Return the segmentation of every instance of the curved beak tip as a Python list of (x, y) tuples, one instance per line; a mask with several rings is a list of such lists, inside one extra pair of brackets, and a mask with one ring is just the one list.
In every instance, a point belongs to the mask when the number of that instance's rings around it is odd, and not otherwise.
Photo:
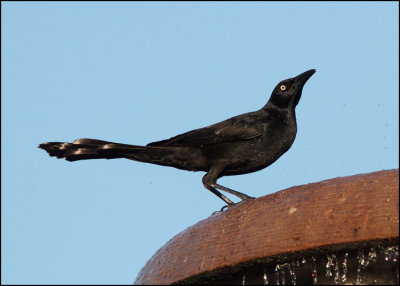
[(303, 74), (310, 74), (311, 75), (315, 73), (316, 71), (316, 69), (311, 69), (307, 71)]
[(295, 77), (298, 81), (305, 83), (316, 71), (315, 69), (311, 69)]

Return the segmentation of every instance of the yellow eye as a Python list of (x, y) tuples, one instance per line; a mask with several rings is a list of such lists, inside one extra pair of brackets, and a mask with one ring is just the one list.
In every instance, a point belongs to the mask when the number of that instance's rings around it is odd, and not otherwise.
[(286, 86), (285, 85), (281, 85), (280, 88), (283, 92), (284, 91), (286, 90)]

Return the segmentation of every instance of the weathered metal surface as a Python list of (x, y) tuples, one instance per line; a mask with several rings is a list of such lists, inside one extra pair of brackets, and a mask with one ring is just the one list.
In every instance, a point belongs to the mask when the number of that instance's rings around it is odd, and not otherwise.
[(244, 203), (212, 216), (188, 228), (174, 237), (155, 253), (138, 274), (135, 284), (172, 284), (202, 273), (236, 265), (242, 262), (289, 252), (294, 252), (332, 245), (361, 242), (371, 240), (399, 238), (399, 169), (332, 179), (291, 188)]

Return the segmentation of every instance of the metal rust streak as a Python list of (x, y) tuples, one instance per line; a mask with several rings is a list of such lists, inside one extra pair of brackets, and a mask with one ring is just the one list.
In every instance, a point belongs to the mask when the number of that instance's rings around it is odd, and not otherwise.
[(272, 256), (287, 252), (294, 252), (321, 247), (374, 240), (399, 238), (399, 169), (337, 178), (290, 188), (253, 200), (242, 203), (216, 215), (213, 215), (178, 234), (157, 251), (138, 274), (135, 284), (171, 284), (199, 274), (259, 258)]

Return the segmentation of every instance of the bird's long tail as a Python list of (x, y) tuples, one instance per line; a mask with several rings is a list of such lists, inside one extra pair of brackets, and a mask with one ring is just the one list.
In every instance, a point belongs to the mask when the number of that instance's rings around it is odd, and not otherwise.
[[(203, 155), (200, 150), (189, 147), (180, 148), (174, 147), (142, 146), (123, 144), (93, 139), (87, 139), (85, 138), (76, 140), (71, 143), (57, 142), (49, 142), (40, 144), (38, 147), (45, 150), (50, 156), (69, 161), (85, 160), (90, 159), (107, 159), (124, 158), (144, 162), (173, 167), (181, 169), (197, 171), (204, 168), (200, 162)], [(193, 164), (193, 160), (196, 160), (196, 164)]]
[(94, 139), (77, 139), (71, 143), (57, 142), (47, 142), (39, 145), (38, 147), (45, 150), (50, 156), (59, 158), (60, 159), (64, 158), (69, 161), (73, 161), (91, 159), (104, 159), (123, 158), (123, 152), (113, 153), (115, 154), (107, 154), (113, 152), (102, 152), (102, 150), (110, 149), (115, 151), (115, 149), (122, 151), (122, 147), (129, 148), (137, 147), (140, 148), (139, 146), (126, 145), (105, 141)]

